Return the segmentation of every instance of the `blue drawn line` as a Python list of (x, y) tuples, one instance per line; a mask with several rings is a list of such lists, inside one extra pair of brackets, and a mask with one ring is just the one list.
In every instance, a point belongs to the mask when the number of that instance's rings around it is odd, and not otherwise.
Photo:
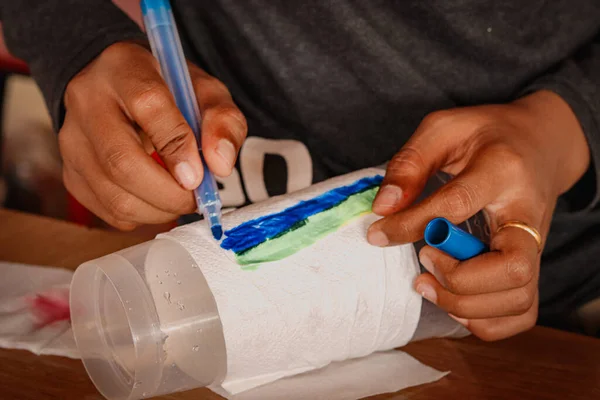
[(222, 249), (232, 250), (237, 254), (245, 251), (279, 235), (309, 217), (338, 205), (350, 196), (380, 185), (383, 179), (381, 175), (370, 177), (365, 177), (349, 185), (330, 190), (312, 199), (301, 202), (278, 213), (264, 216), (243, 223), (225, 232), (226, 237), (221, 244)]

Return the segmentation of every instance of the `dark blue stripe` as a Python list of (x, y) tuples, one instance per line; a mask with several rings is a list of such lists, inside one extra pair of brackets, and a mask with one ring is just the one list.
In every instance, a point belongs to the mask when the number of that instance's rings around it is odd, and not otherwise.
[(237, 254), (253, 247), (286, 231), (299, 222), (309, 217), (338, 205), (350, 196), (381, 184), (382, 176), (378, 175), (371, 177), (365, 177), (349, 185), (333, 189), (315, 198), (301, 202), (278, 213), (264, 216), (241, 224), (225, 232), (226, 238), (221, 242), (221, 247), (227, 250), (232, 250)]

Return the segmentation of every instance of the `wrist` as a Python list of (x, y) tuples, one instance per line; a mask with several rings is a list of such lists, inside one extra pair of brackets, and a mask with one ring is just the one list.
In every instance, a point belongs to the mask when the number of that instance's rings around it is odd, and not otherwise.
[(513, 103), (524, 111), (527, 129), (533, 136), (535, 145), (539, 152), (543, 152), (544, 160), (547, 170), (552, 171), (554, 186), (557, 195), (563, 194), (579, 181), (590, 166), (590, 152), (587, 140), (578, 119), (566, 101), (554, 92), (541, 90), (519, 99)]

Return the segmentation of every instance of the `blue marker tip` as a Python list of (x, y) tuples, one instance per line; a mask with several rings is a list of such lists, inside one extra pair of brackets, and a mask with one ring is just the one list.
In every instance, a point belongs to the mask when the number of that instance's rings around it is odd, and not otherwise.
[(425, 230), (424, 237), (427, 244), (442, 251), (459, 260), (462, 261), (472, 258), (484, 252), (488, 249), (486, 244), (471, 234), (461, 229), (444, 218), (435, 218), (428, 223)]
[(211, 226), (211, 231), (213, 236), (216, 241), (220, 240), (223, 234), (222, 226), (220, 225), (213, 225), (215, 226)]

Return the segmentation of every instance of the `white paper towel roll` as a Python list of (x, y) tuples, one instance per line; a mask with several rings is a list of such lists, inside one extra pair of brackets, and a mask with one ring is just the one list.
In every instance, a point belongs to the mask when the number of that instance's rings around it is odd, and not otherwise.
[[(263, 264), (253, 270), (241, 269), (231, 253), (222, 249), (212, 238), (203, 222), (183, 226), (159, 237), (175, 240), (183, 245), (200, 267), (214, 295), (223, 326), (227, 352), (227, 375), (222, 385), (229, 393), (238, 393), (283, 378), (326, 366), (332, 362), (355, 358), (402, 346), (411, 339), (419, 319), (421, 298), (412, 288), (413, 280), (420, 271), (413, 245), (396, 246), (383, 249), (369, 245), (366, 239), (367, 227), (378, 218), (371, 213), (354, 220), (308, 247), (282, 260)], [(304, 190), (276, 198), (232, 212), (224, 216), (223, 221), (226, 230), (252, 219), (281, 211), (303, 200), (311, 199), (329, 190), (353, 183), (361, 178), (384, 174), (382, 169), (366, 169), (321, 183)], [(185, 373), (194, 375), (195, 363), (188, 361), (193, 343), (169, 343), (167, 337), (168, 353)], [(161, 285), (182, 285), (171, 279)], [(171, 307), (157, 312), (173, 312)], [(170, 297), (169, 302), (184, 301)], [(167, 286), (153, 289), (168, 291)]]

